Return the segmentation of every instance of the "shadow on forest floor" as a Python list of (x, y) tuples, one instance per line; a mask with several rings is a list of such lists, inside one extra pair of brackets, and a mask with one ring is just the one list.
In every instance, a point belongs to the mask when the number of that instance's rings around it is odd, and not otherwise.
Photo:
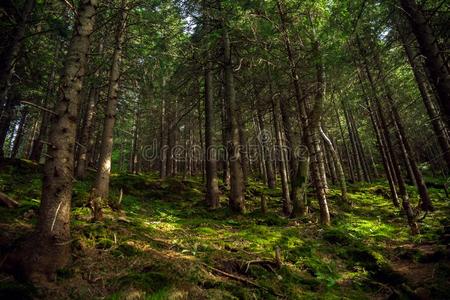
[[(160, 180), (154, 175), (121, 175), (112, 176), (112, 199), (116, 199), (121, 188), (124, 193), (121, 212), (106, 211), (105, 221), (101, 223), (90, 223), (90, 211), (85, 206), (91, 181), (76, 182), (73, 197), (73, 261), (67, 268), (59, 271), (56, 282), (48, 286), (36, 288), (18, 283), (6, 274), (0, 273), (0, 299), (66, 299), (104, 298), (109, 299), (326, 299), (373, 299), (400, 298), (445, 299), (450, 288), (449, 240), (450, 230), (450, 203), (440, 188), (431, 188), (430, 192), (437, 209), (421, 222), (421, 235), (410, 238), (404, 216), (387, 200), (388, 188), (384, 182), (350, 185), (350, 196), (355, 205), (351, 208), (341, 208), (337, 205), (339, 190), (331, 189), (329, 195), (333, 223), (330, 228), (323, 228), (317, 224), (317, 208), (313, 199), (313, 212), (304, 219), (287, 219), (280, 216), (280, 190), (270, 191), (258, 182), (250, 182), (247, 192), (248, 214), (234, 215), (226, 207), (226, 196), (221, 197), (222, 208), (215, 211), (208, 211), (203, 205), (203, 188), (199, 178), (188, 180), (174, 179)], [(30, 232), (35, 221), (39, 203), (41, 179), (38, 166), (23, 160), (10, 162), (0, 170), (0, 190), (19, 201), (21, 205), (16, 209), (0, 208), (0, 262), (15, 240)], [(259, 210), (259, 195), (263, 193), (269, 196), (269, 212), (263, 216)], [(282, 266), (276, 265), (275, 248), (280, 248)], [(417, 194), (411, 196), (417, 203)]]

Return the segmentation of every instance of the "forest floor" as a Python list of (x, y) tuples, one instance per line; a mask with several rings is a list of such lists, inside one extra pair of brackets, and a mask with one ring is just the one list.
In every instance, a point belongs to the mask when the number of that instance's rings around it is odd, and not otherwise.
[[(349, 187), (353, 207), (339, 207), (339, 190), (331, 189), (329, 195), (333, 224), (328, 228), (323, 228), (316, 222), (317, 208), (313, 198), (312, 212), (307, 218), (294, 220), (280, 217), (280, 190), (270, 191), (258, 182), (250, 182), (247, 192), (248, 214), (234, 215), (226, 207), (226, 196), (221, 198), (223, 208), (209, 212), (203, 205), (204, 192), (200, 179), (169, 179), (161, 181), (154, 175), (136, 175), (114, 174), (112, 178), (112, 199), (118, 199), (120, 189), (124, 190), (120, 211), (106, 210), (104, 222), (90, 222), (90, 210), (85, 207), (91, 180), (76, 183), (73, 196), (73, 217), (72, 221), (73, 257), (71, 264), (65, 270), (60, 270), (54, 283), (41, 287), (18, 283), (6, 274), (0, 272), (0, 299), (288, 299), (446, 299), (450, 288), (449, 238), (450, 234), (450, 202), (438, 183), (431, 184), (430, 192), (437, 210), (420, 221), (422, 235), (411, 237), (402, 213), (387, 200), (388, 190), (386, 183), (356, 184)], [(20, 202), (20, 207), (15, 209), (0, 208), (0, 263), (15, 241), (30, 233), (36, 220), (41, 188), (40, 166), (18, 159), (3, 166), (0, 172), (0, 190)], [(261, 193), (268, 195), (269, 212), (264, 215), (258, 210)], [(275, 258), (275, 251), (278, 247), (281, 255), (281, 266)], [(412, 203), (417, 204), (417, 198), (411, 186)]]

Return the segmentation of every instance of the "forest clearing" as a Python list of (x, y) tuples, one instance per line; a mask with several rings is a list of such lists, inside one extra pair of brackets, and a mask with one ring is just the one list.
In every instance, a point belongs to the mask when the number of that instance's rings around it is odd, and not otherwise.
[(0, 212), (0, 299), (449, 299), (450, 286), (450, 87), (449, 42), (450, 6), (443, 0), (20, 0), (0, 2)]

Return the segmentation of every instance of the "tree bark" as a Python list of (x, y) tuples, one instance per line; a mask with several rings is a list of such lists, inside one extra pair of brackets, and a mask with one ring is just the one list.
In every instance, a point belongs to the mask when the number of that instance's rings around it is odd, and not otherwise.
[(73, 179), (73, 166), (78, 108), (85, 70), (90, 41), (90, 36), (93, 30), (94, 20), (97, 4), (97, 0), (82, 0), (80, 2), (72, 39), (68, 50), (62, 78), (60, 98), (56, 106), (55, 113), (51, 122), (49, 157), (46, 161), (44, 168), (42, 195), (36, 232), (11, 256), (11, 260), (20, 264), (14, 268), (17, 277), (34, 281), (46, 281), (54, 278), (55, 272), (66, 265), (70, 258), (71, 243), (70, 230), (70, 215)]
[[(210, 209), (215, 209), (219, 207), (219, 193), (217, 171), (217, 161), (216, 152), (217, 148), (214, 146), (213, 135), (213, 121), (214, 117), (213, 102), (213, 83), (212, 64), (210, 58), (210, 50), (206, 49), (207, 53), (206, 57), (207, 61), (204, 70), (205, 85), (204, 90), (205, 94), (204, 98), (205, 112), (205, 158), (206, 192), (206, 202)], [(203, 6), (207, 26), (205, 28), (209, 29), (210, 16), (209, 15), (209, 10), (204, 1)]]
[[(371, 87), (376, 108), (377, 119), (379, 119), (382, 134), (381, 136), (387, 146), (387, 153), (389, 153), (391, 159), (393, 171), (397, 180), (399, 191), (399, 195), (402, 200), (402, 206), (412, 233), (414, 235), (419, 233), (419, 228), (415, 219), (415, 215), (410, 205), (409, 198), (404, 180), (402, 176), (400, 168), (393, 144), (390, 138), (390, 135), (380, 102), (377, 95), (376, 89), (371, 72), (370, 71), (365, 53), (361, 52), (362, 56), (364, 59), (364, 63), (365, 71)], [(360, 46), (360, 50), (362, 49)]]
[[(284, 215), (289, 216), (292, 210), (292, 205), (290, 197), (288, 177), (287, 170), (287, 163), (285, 160), (285, 147), (282, 138), (280, 124), (280, 103), (279, 96), (273, 94), (272, 89), (269, 89), (272, 91), (270, 93), (272, 105), (273, 120), (275, 135), (277, 149), (276, 153), (278, 154), (275, 158), (278, 162), (281, 180), (282, 190), (282, 210)], [(269, 76), (269, 80), (271, 80), (270, 75)]]
[[(241, 213), (245, 212), (244, 193), (245, 188), (244, 183), (243, 172), (241, 162), (239, 131), (239, 126), (236, 114), (238, 113), (235, 91), (230, 39), (226, 22), (223, 16), (221, 17), (223, 50), (224, 50), (223, 61), (223, 66), (225, 82), (224, 93), (225, 91), (225, 100), (227, 111), (227, 115), (229, 120), (230, 134), (227, 147), (228, 148), (230, 168), (230, 192), (229, 203), (231, 210)], [(220, 0), (218, 4), (220, 7)]]
[(428, 85), (421, 63), (415, 59), (418, 56), (413, 47), (404, 36), (407, 34), (399, 29), (399, 36), (401, 37), (403, 46), (408, 60), (410, 64), (422, 99), (430, 119), (432, 126), (432, 128), (437, 138), (442, 154), (447, 166), (447, 170), (450, 170), (450, 142), (447, 137), (447, 130), (446, 125), (442, 122), (431, 95)]
[(20, 102), (19, 96), (16, 92), (7, 98), (3, 111), (0, 112), (0, 160), (2, 160), (5, 156), (4, 150), (5, 146), (6, 139), (8, 134), (11, 123), (15, 116), (15, 111)]
[(260, 99), (259, 95), (256, 95), (256, 108), (257, 116), (259, 127), (259, 143), (261, 144), (263, 157), (262, 157), (266, 172), (267, 180), (267, 186), (271, 189), (275, 188), (276, 182), (272, 162), (270, 151), (270, 147), (269, 143), (270, 141), (268, 133), (265, 127), (263, 116), (261, 99)]
[(450, 128), (450, 81), (449, 68), (445, 61), (445, 60), (438, 46), (436, 37), (421, 7), (419, 7), (415, 0), (400, 0), (401, 7), (407, 15), (411, 28), (417, 39), (422, 53), (426, 58), (426, 66), (429, 72), (431, 81), (434, 85), (436, 89), (439, 102), (443, 116), (448, 128)]
[(0, 112), (6, 103), (11, 78), (14, 71), (14, 65), (17, 60), (20, 48), (22, 44), (26, 29), (28, 21), (35, 5), (35, 0), (26, 0), (23, 7), (21, 13), (16, 17), (18, 18), (17, 23), (11, 35), (11, 39), (5, 49), (2, 53), (0, 59)]
[(394, 100), (392, 91), (388, 81), (387, 81), (383, 66), (377, 52), (375, 52), (375, 62), (378, 67), (386, 95), (387, 100), (388, 100), (394, 122), (403, 150), (402, 152), (406, 163), (412, 173), (412, 177), (416, 184), (421, 201), (421, 208), (425, 211), (433, 211), (433, 208), (424, 179), (420, 170), (418, 167), (414, 152), (411, 147), (399, 112), (396, 104)]
[(321, 126), (320, 128), (320, 132), (325, 142), (327, 143), (336, 166), (337, 176), (341, 191), (341, 198), (344, 203), (348, 203), (347, 188), (347, 186), (344, 171), (338, 154), (333, 145), (333, 144), (323, 130)]
[(24, 133), (25, 127), (26, 122), (27, 122), (28, 113), (28, 109), (26, 106), (22, 111), (20, 120), (19, 121), (18, 128), (16, 133), (15, 138), (11, 152), (11, 158), (16, 158), (17, 154), (18, 154), (20, 145), (21, 145)]
[(96, 112), (96, 104), (98, 100), (98, 91), (96, 87), (91, 87), (89, 95), (89, 100), (86, 107), (85, 116), (79, 140), (80, 145), (81, 145), (79, 149), (75, 174), (77, 179), (84, 179), (86, 176), (86, 172), (88, 164), (88, 152), (89, 142), (93, 133), (93, 122)]
[(119, 18), (115, 34), (113, 57), (112, 58), (112, 63), (109, 75), (109, 83), (107, 99), (107, 103), (105, 109), (105, 115), (100, 152), (99, 165), (93, 189), (94, 201), (99, 202), (94, 205), (93, 217), (96, 221), (102, 219), (102, 211), (101, 213), (102, 202), (108, 198), (109, 192), (109, 182), (111, 169), (111, 165), (113, 145), (113, 136), (114, 126), (116, 118), (120, 75), (120, 66), (122, 58), (122, 49), (125, 32), (127, 13), (126, 0), (122, 0), (121, 3)]
[(324, 76), (323, 63), (320, 54), (320, 44), (315, 39), (314, 42), (313, 50), (317, 60), (316, 66), (317, 72), (317, 82), (316, 97), (311, 116), (308, 116), (305, 100), (302, 95), (299, 78), (296, 67), (296, 61), (294, 57), (291, 44), (286, 27), (287, 22), (281, 1), (277, 0), (277, 7), (280, 18), (280, 26), (290, 67), (291, 78), (294, 88), (295, 96), (304, 133), (304, 139), (312, 158), (311, 167), (312, 181), (315, 187), (321, 213), (321, 223), (326, 226), (330, 224), (330, 218), (326, 196), (326, 184), (324, 181), (323, 174), (320, 169), (320, 152), (317, 152), (317, 144), (319, 141), (318, 128), (322, 111), (324, 88)]
[[(43, 142), (47, 139), (50, 116), (48, 112), (44, 111), (41, 111), (41, 120), (37, 137), (33, 141), (32, 149), (30, 154), (29, 159), (34, 161), (39, 162), (41, 159), (43, 148)], [(61, 49), (61, 44), (59, 41), (56, 47), (54, 56), (56, 61), (53, 62), (49, 78), (47, 83), (46, 92), (45, 96), (42, 102), (42, 106), (47, 109), (49, 105), (49, 98), (55, 94), (56, 69), (58, 64), (56, 62), (60, 57)]]

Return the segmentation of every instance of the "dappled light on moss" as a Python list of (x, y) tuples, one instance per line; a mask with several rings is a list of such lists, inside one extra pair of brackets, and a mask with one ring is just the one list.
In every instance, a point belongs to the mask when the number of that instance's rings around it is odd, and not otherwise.
[[(440, 260), (445, 253), (427, 252), (423, 249), (401, 247), (419, 241), (429, 241), (443, 236), (449, 224), (448, 217), (449, 206), (447, 200), (435, 201), (438, 210), (421, 222), (422, 235), (411, 238), (405, 228), (404, 219), (385, 196), (386, 187), (384, 183), (353, 185), (348, 195), (354, 203), (353, 207), (340, 207), (336, 201), (331, 201), (330, 207), (335, 216), (331, 227), (323, 228), (316, 221), (314, 212), (301, 219), (292, 219), (281, 216), (278, 207), (280, 200), (279, 190), (268, 192), (263, 186), (252, 182), (248, 194), (249, 212), (245, 215), (234, 214), (226, 206), (210, 212), (203, 206), (203, 188), (200, 180), (160, 179), (154, 175), (131, 175), (115, 174), (112, 178), (113, 196), (123, 189), (122, 211), (106, 209), (104, 222), (93, 222), (90, 209), (84, 205), (90, 184), (86, 181), (77, 183), (74, 194), (77, 201), (72, 210), (74, 262), (69, 268), (61, 271), (58, 280), (72, 294), (84, 298), (94, 286), (97, 296), (109, 299), (123, 299), (132, 295), (146, 299), (167, 299), (173, 297), (223, 299), (277, 299), (279, 294), (289, 299), (340, 299), (344, 298), (371, 299), (385, 279), (402, 284), (407, 279), (392, 266), (399, 258), (418, 263)], [(20, 189), (26, 182), (15, 180), (11, 174), (0, 173), (0, 178), (3, 188), (12, 182), (14, 194), (20, 196), (20, 207), (14, 210), (0, 209), (3, 221), (9, 230), (21, 231), (35, 221), (35, 215), (25, 219), (24, 214), (39, 207), (39, 176), (30, 174), (29, 181), (36, 183), (24, 190)], [(261, 192), (269, 194), (267, 214), (260, 214), (258, 196)], [(252, 281), (261, 288), (221, 275), (209, 266)], [(448, 267), (441, 263), (438, 267), (441, 274), (448, 274)], [(280, 251), (281, 267), (276, 267), (276, 248)], [(17, 293), (30, 293), (25, 288), (13, 286)], [(440, 199), (440, 191), (431, 189), (433, 197)], [(432, 290), (437, 295), (442, 292), (436, 285)], [(332, 189), (329, 195), (339, 195), (339, 191)], [(3, 287), (4, 293), (9, 293), (12, 287)]]

